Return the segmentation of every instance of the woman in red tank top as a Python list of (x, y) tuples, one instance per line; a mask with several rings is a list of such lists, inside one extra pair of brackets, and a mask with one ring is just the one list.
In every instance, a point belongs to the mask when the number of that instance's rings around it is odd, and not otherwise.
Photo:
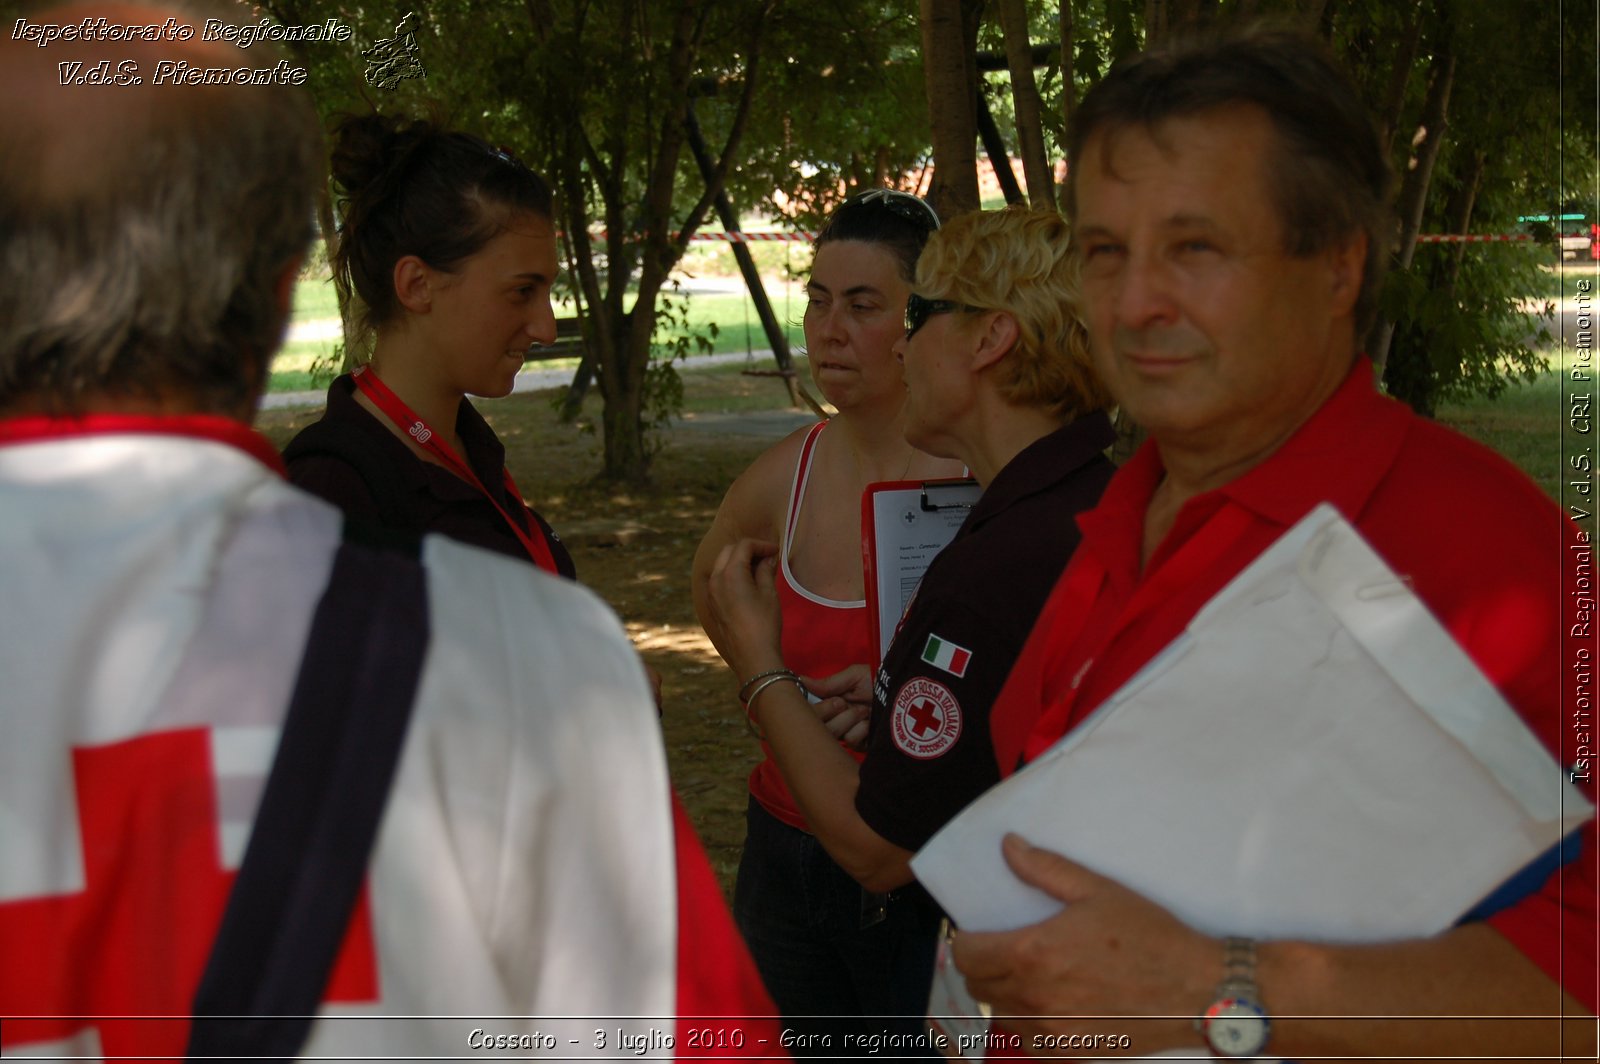
[[(887, 480), (960, 476), (960, 464), (918, 452), (903, 440), (901, 415), (906, 389), (893, 348), (904, 332), (904, 313), (917, 258), (939, 221), (929, 206), (909, 194), (876, 189), (853, 197), (835, 212), (817, 238), (804, 322), (811, 378), (838, 413), (828, 421), (798, 431), (759, 457), (731, 486), (693, 562), (696, 611), (715, 645), (727, 645), (710, 611), (707, 580), (721, 548), (748, 537), (773, 544), (785, 666), (801, 675), (823, 677), (874, 657), (864, 600), (860, 534), (860, 497), (867, 484)], [(845, 1034), (884, 1033), (883, 1017), (902, 1012), (893, 991), (898, 964), (884, 898), (866, 892), (830, 858), (812, 833), (765, 746), (764, 758), (752, 773), (747, 837), (735, 892), (735, 915), (788, 1027), (800, 1035), (828, 1035), (794, 1050), (839, 1054)], [(838, 712), (827, 722), (835, 737), (852, 744), (864, 739), (868, 706)]]

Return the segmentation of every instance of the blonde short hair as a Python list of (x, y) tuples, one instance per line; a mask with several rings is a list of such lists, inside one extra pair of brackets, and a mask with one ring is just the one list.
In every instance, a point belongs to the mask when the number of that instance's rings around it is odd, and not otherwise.
[(1003, 210), (965, 213), (952, 218), (931, 237), (918, 262), (914, 290), (927, 298), (952, 300), (976, 309), (1005, 311), (1018, 323), (1018, 341), (996, 367), (999, 392), (1010, 403), (1041, 408), (1064, 421), (1111, 405), (1111, 397), (1092, 369), (1086, 329), (1080, 315), (1081, 297), (1078, 268), (1071, 246), (1069, 224), (1056, 210), (1012, 207)]

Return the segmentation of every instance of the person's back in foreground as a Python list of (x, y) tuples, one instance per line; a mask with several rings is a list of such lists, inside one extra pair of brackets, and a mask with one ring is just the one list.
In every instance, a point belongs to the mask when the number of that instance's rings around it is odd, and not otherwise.
[[(4, 143), (27, 146), (0, 162), (0, 596), (9, 606), (0, 636), (1, 724), (0, 1016), (6, 1052), (169, 1057), (184, 1053), (193, 998), (240, 864), (293, 690), (308, 678), (301, 657), (336, 556), (354, 559), (377, 595), (414, 581), (427, 630), (410, 718), (359, 901), (345, 931), (305, 1054), (391, 1056), (534, 1048), (544, 1057), (774, 1052), (777, 1029), (759, 1024), (674, 1023), (672, 1015), (770, 1013), (696, 841), (672, 806), (650, 693), (616, 618), (586, 590), (437, 536), (421, 542), (419, 562), (342, 542), (340, 514), (283, 482), (275, 452), (247, 426), (281, 335), (322, 169), (316, 119), (304, 97), (282, 86), (151, 86), (150, 75), (162, 59), (228, 69), (261, 62), (260, 55), (196, 41), (0, 43)], [(61, 87), (58, 62), (136, 62), (144, 85)], [(81, 5), (34, 17), (61, 26), (104, 15), (111, 24), (162, 25), (170, 11)], [(351, 654), (402, 673), (407, 666), (363, 629), (332, 632)], [(418, 1015), (525, 1019), (374, 1020)]]

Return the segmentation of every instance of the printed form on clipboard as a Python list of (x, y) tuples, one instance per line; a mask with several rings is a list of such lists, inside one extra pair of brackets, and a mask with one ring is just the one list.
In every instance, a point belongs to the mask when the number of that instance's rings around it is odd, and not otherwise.
[(982, 487), (970, 478), (955, 478), (938, 480), (878, 482), (867, 486), (862, 495), (862, 536), (866, 599), (876, 656), (874, 671), (880, 665), (905, 611), (933, 558), (952, 540), (982, 494)]

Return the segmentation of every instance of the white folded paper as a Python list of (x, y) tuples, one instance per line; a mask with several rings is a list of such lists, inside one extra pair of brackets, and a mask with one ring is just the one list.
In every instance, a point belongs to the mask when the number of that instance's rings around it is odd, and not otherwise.
[(1005, 866), (998, 844), (1008, 830), (1067, 856), (1147, 896), (1205, 933), (1355, 942), (1428, 936), (1446, 928), (1595, 812), (1532, 733), (1411, 591), (1336, 511), (1324, 504), (1297, 525), (1207, 604), (1182, 635), (1092, 716), (1019, 774), (998, 785), (939, 832), (912, 861), (913, 871), (962, 928), (1009, 929), (1035, 923), (1058, 912), (1061, 904), (1017, 880)]

